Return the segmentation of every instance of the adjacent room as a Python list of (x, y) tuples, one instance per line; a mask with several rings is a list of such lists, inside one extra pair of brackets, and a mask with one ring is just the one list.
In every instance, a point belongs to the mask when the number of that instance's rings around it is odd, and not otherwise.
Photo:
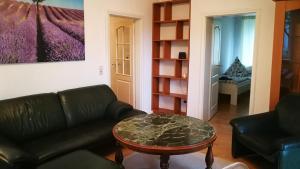
[(218, 112), (222, 112), (228, 110), (236, 110), (236, 116), (249, 115), (249, 110), (251, 87), (252, 70), (254, 57), (255, 29), (256, 18), (255, 13), (247, 13), (249, 14), (244, 14), (220, 16), (209, 18), (209, 19), (213, 20), (212, 29), (212, 43), (211, 66), (211, 75), (210, 112), (210, 119)]
[(208, 1), (188, 0), (0, 0), (0, 169), (196, 169), (200, 168), (215, 169), (300, 169), (299, 145), (300, 75), (299, 39), (300, 35), (300, 0), (212, 0)]

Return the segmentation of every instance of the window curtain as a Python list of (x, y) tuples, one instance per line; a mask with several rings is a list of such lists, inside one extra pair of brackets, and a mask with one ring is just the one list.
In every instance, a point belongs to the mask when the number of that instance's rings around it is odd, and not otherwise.
[(241, 50), (240, 59), (242, 63), (243, 64), (247, 67), (252, 66), (254, 50), (255, 29), (255, 27), (256, 21), (255, 16), (244, 16), (242, 17), (241, 40)]
[(212, 49), (213, 47), (212, 54), (213, 58), (212, 59), (212, 65), (218, 65), (220, 64), (220, 60), (221, 46), (221, 29), (219, 25), (215, 25), (213, 28), (213, 36)]

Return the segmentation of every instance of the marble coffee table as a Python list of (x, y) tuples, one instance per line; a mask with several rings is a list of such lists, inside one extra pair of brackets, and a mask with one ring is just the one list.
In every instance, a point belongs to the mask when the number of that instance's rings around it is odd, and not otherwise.
[[(160, 165), (161, 169), (169, 169), (169, 161), (170, 155), (176, 155), (189, 153), (201, 150), (205, 148), (208, 148), (205, 159), (207, 167), (206, 169), (211, 169), (214, 160), (212, 150), (213, 143), (217, 137), (214, 128), (209, 123), (192, 117), (176, 115), (166, 115), (149, 114), (145, 115), (140, 115), (125, 119), (113, 127), (113, 135), (117, 140), (118, 144), (138, 152), (160, 155)], [(120, 147), (116, 153), (116, 161), (121, 164), (123, 160), (123, 155)]]

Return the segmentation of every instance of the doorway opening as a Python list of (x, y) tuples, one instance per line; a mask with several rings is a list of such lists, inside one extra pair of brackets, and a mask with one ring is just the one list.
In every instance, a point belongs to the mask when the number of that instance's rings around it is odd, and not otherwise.
[(110, 32), (110, 57), (111, 87), (114, 92), (119, 100), (126, 103), (133, 105), (135, 108), (135, 71), (134, 67), (135, 49), (135, 28), (134, 30), (136, 19), (134, 18), (126, 17), (111, 15), (109, 16), (110, 24), (109, 30)]
[(247, 115), (249, 114), (250, 94), (252, 74), (252, 67), (254, 51), (256, 20), (256, 13), (245, 13), (247, 14), (227, 15), (207, 18), (210, 20), (210, 28), (208, 28), (211, 33), (211, 53), (210, 86), (209, 103), (210, 111), (208, 119), (211, 119), (216, 114), (221, 116), (230, 114), (235, 117)]

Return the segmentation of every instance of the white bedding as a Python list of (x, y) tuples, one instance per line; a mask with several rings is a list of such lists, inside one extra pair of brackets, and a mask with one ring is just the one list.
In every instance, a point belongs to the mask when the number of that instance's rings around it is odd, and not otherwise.
[(238, 94), (239, 95), (246, 92), (250, 90), (251, 84), (251, 78), (247, 77), (243, 77), (245, 78), (235, 78), (237, 79), (232, 78), (231, 80), (219, 80), (219, 93), (223, 94), (227, 94), (231, 96), (231, 99), (230, 104), (235, 105), (237, 105)]

